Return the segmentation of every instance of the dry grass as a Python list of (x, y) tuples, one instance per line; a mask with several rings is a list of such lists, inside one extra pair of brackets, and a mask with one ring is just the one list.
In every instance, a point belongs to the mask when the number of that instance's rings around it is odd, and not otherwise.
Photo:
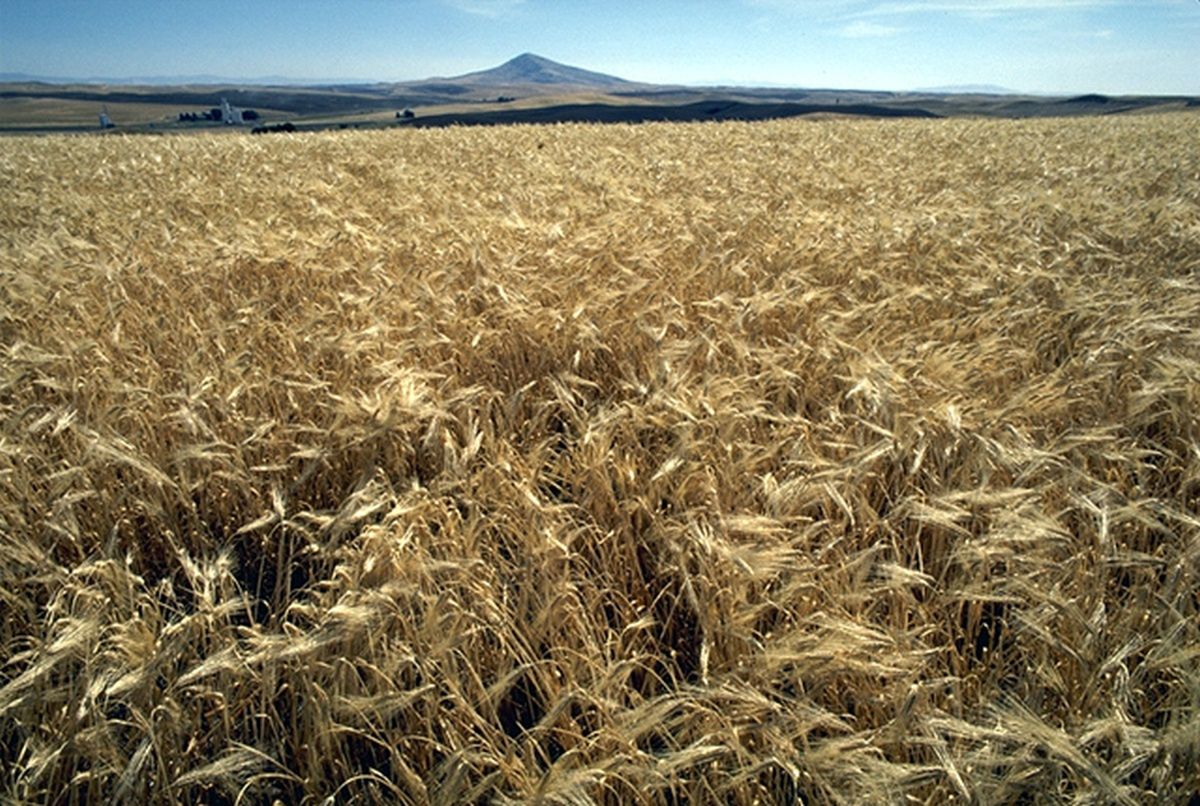
[(479, 129), (267, 137), (6, 139), (0, 154), (0, 799), (16, 802), (757, 803), (1124, 803), (1185, 801), (1200, 784), (1200, 134), (1191, 115), (1039, 122), (852, 122)]
[(84, 101), (55, 98), (18, 98), (0, 98), (0, 126), (22, 129), (33, 129), (50, 126), (81, 126), (96, 129), (98, 125), (98, 116), (106, 107), (112, 119), (123, 125), (168, 122), (175, 121), (179, 107), (156, 103), (137, 103), (121, 102), (109, 104), (95, 101)]
[[(180, 112), (200, 112), (212, 107), (187, 101), (186, 97), (179, 103), (157, 102), (153, 103), (125, 102), (105, 103), (93, 100), (84, 101), (59, 98), (0, 98), (0, 128), (20, 130), (53, 129), (59, 127), (82, 127), (90, 129), (98, 129), (98, 115), (106, 108), (112, 120), (119, 126), (140, 126), (146, 124), (174, 124)], [(263, 121), (279, 120), (290, 116), (286, 112), (256, 107)]]

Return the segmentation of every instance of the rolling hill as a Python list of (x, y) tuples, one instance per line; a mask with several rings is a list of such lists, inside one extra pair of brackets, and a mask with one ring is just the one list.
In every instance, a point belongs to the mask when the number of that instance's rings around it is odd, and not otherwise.
[[(292, 122), (296, 128), (468, 125), (510, 123), (720, 120), (748, 120), (811, 115), (835, 115), (841, 117), (1022, 117), (1107, 115), (1138, 111), (1196, 108), (1200, 100), (1180, 97), (1112, 97), (1089, 95), (1071, 99), (972, 92), (892, 92), (833, 89), (669, 86), (642, 83), (561, 63), (533, 53), (524, 53), (496, 67), (460, 75), (391, 83), (334, 83), (305, 86), (246, 83), (114, 85), (78, 83), (0, 82), (0, 132), (86, 131), (93, 129), (102, 105), (112, 104), (119, 131), (214, 128), (220, 123), (181, 119), (181, 114), (210, 109), (226, 99), (236, 107), (256, 110), (264, 123)], [(415, 110), (415, 118), (399, 114), (406, 109)]]

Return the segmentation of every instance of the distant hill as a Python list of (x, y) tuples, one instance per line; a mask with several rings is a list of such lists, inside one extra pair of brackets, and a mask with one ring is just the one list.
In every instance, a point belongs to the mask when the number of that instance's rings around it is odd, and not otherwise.
[[(453, 77), (418, 79), (391, 83), (398, 87), (415, 88), (451, 86), (474, 89), (507, 88), (532, 85), (536, 87), (565, 87), (594, 90), (635, 88), (643, 85), (617, 77), (563, 64), (532, 53), (524, 53), (498, 66)], [(66, 77), (7, 72), (0, 74), (0, 83), (32, 83), (131, 86), (188, 86), (192, 85), (350, 87), (377, 86), (384, 82), (347, 78), (299, 79), (285, 76), (233, 77), (208, 74), (165, 76), (103, 77)]]
[(533, 84), (567, 86), (575, 88), (602, 89), (624, 89), (636, 86), (634, 82), (609, 75), (562, 64), (532, 53), (524, 53), (494, 68), (475, 72), (443, 80), (448, 82), (468, 85), (474, 87), (497, 87)]
[(1015, 90), (996, 85), (986, 84), (964, 84), (919, 88), (913, 91), (917, 93), (942, 94), (972, 94), (995, 95), (1017, 95), (1022, 94)]
[(571, 121), (614, 122), (752, 120), (803, 115), (822, 117), (951, 117), (963, 115), (1010, 118), (1071, 115), (1118, 114), (1152, 109), (1160, 111), (1200, 109), (1200, 98), (1083, 95), (1070, 98), (1014, 94), (1005, 88), (991, 85), (943, 86), (910, 93), (812, 88), (698, 87), (647, 84), (560, 63), (532, 53), (524, 53), (496, 67), (455, 76), (396, 82), (332, 82), (298, 86), (278, 76), (261, 80), (268, 83), (231, 81), (204, 75), (178, 77), (181, 83), (164, 85), (149, 77), (137, 85), (108, 83), (38, 83), (36, 75), (0, 74), (0, 90), (0, 132), (89, 131), (96, 128), (99, 113), (109, 104), (111, 119), (120, 131), (220, 128), (219, 124), (195, 114), (219, 106), (223, 99), (240, 109), (256, 111), (262, 124), (291, 124), (299, 130), (327, 128), (461, 125)]
[(251, 77), (234, 77), (209, 74), (132, 76), (98, 76), (82, 77), (37, 75), (17, 72), (0, 73), (0, 83), (39, 83), (63, 85), (157, 86), (173, 87), (178, 86), (209, 85), (232, 86), (291, 86), (366, 85), (374, 82), (365, 79), (347, 78), (299, 78), (275, 75)]

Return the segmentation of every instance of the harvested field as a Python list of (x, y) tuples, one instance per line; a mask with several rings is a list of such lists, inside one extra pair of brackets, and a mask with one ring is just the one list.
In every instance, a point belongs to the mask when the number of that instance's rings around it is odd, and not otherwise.
[(1186, 803), (1200, 786), (1200, 127), (1181, 115), (1036, 121), (848, 121), (415, 130), (278, 136), (9, 138), (0, 143), (0, 800), (18, 803), (1047, 803)]

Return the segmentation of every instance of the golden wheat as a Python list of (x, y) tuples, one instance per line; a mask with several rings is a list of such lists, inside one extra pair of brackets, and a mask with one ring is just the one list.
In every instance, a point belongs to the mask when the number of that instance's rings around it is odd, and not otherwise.
[(561, 803), (1180, 802), (1200, 789), (1200, 132), (1192, 115), (1118, 119), (536, 127), (278, 136), (3, 139), (0, 155), (0, 798), (10, 802)]

